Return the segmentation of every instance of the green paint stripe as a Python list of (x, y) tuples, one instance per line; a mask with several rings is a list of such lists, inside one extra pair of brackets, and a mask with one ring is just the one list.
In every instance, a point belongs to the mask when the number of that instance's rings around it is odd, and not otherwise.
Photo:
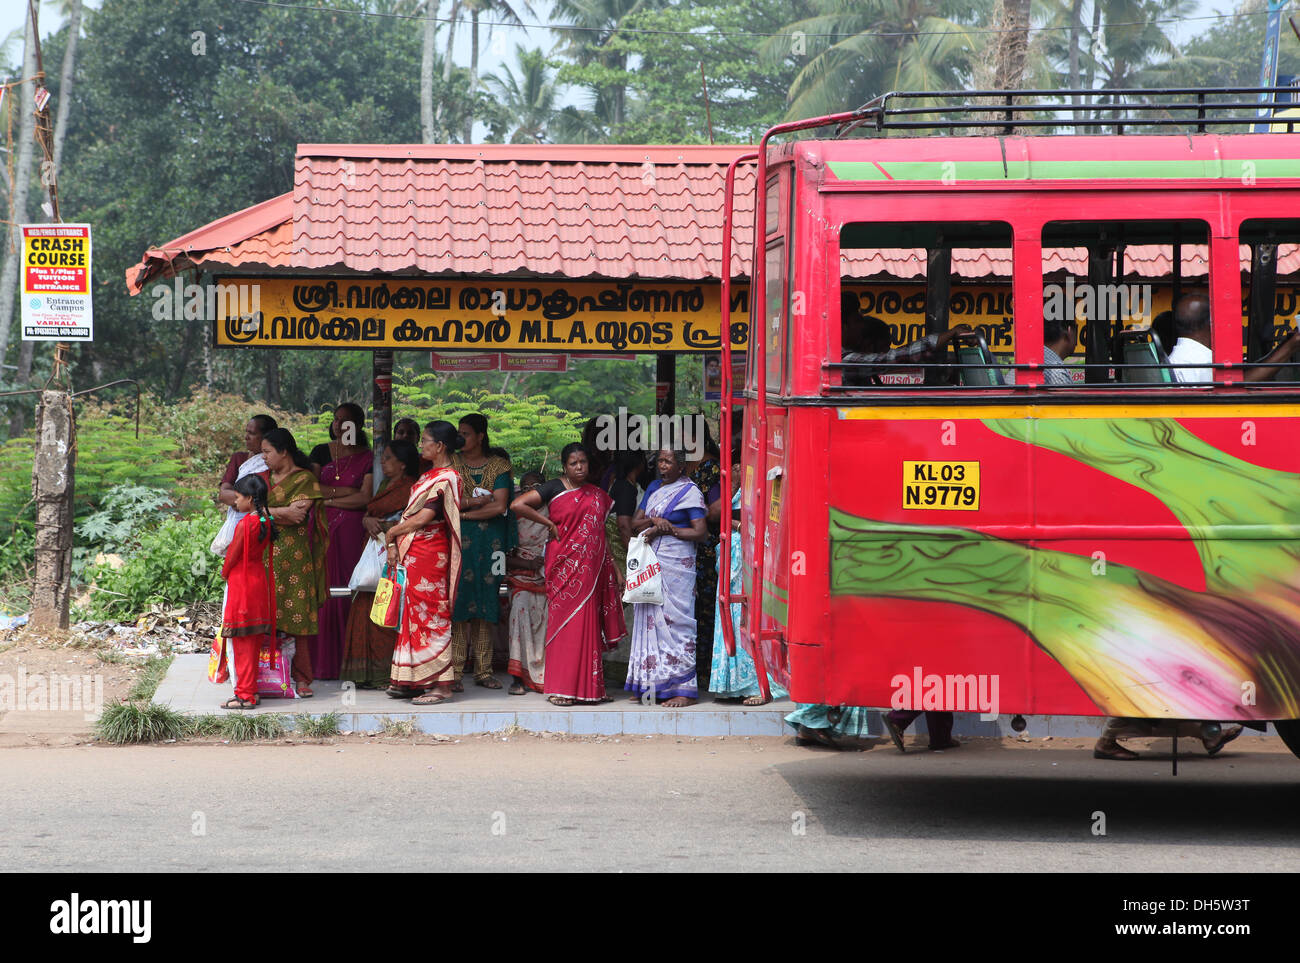
[(840, 180), (886, 181), (881, 166), (893, 180), (968, 181), (1046, 179), (1072, 180), (1095, 179), (1237, 179), (1250, 174), (1257, 178), (1300, 178), (1300, 159), (1274, 158), (1231, 160), (1208, 159), (1200, 160), (1052, 160), (1026, 161), (1009, 159), (1005, 167), (1000, 161), (882, 161), (879, 166), (871, 162), (835, 161), (827, 165)]

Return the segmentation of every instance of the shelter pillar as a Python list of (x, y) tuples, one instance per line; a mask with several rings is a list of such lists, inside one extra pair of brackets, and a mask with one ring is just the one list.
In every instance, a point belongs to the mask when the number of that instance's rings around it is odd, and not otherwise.
[(392, 375), (395, 353), (390, 349), (372, 351), (372, 405), (373, 489), (376, 493), (383, 479), (380, 461), (383, 446), (392, 438)]

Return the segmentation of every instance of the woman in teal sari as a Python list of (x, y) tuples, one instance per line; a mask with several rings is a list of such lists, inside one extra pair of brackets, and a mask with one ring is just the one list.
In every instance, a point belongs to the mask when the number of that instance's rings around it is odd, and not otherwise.
[(513, 493), (510, 462), (504, 451), (490, 447), (487, 418), (477, 413), (462, 417), (457, 431), (465, 440), (464, 448), (453, 457), (453, 466), (461, 476), (463, 503), (460, 518), (462, 569), (453, 616), (453, 657), (456, 676), (452, 691), (464, 691), (461, 679), (471, 645), (474, 653), (474, 673), (476, 685), (495, 690), (502, 686), (492, 675), (493, 632), (500, 618), (500, 588), (505, 579), (504, 558), (515, 542), (511, 532), (513, 517), (507, 512)]

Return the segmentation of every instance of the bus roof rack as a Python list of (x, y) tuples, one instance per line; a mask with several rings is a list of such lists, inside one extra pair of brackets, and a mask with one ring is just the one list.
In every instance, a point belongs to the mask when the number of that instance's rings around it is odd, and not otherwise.
[(951, 91), (890, 91), (868, 102), (854, 112), (853, 120), (839, 124), (836, 137), (868, 124), (881, 133), (895, 130), (980, 133), (996, 127), (1009, 136), (1018, 128), (1072, 128), (1079, 130), (1110, 128), (1122, 135), (1126, 126), (1192, 128), (1203, 134), (1211, 127), (1262, 126), (1288, 122), (1288, 118), (1274, 119), (1275, 111), (1300, 108), (1300, 88), (1291, 86), (1255, 87), (1108, 89), (1047, 89)]

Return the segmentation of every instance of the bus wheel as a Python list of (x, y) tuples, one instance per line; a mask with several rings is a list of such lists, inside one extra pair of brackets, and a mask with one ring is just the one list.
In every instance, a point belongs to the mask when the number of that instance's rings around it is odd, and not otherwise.
[(1279, 720), (1272, 723), (1284, 743), (1296, 756), (1300, 758), (1300, 720)]

